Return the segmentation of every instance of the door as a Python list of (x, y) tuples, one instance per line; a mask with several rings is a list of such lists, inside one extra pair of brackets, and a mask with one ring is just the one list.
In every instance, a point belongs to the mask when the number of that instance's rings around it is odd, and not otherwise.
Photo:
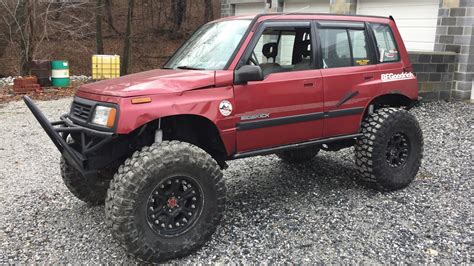
[(376, 0), (359, 0), (357, 6), (357, 14), (365, 15), (388, 16), (393, 16), (396, 22), (401, 35), (406, 47), (410, 51), (418, 50), (427, 51), (433, 51), (434, 47), (438, 16), (439, 4), (440, 0), (419, 0), (415, 1), (411, 0), (388, 0), (384, 1)]
[(366, 106), (375, 92), (380, 87), (373, 45), (366, 29), (366, 25), (362, 22), (343, 22), (319, 21), (317, 30), (321, 45), (322, 68), (321, 70), (324, 82), (324, 100), (325, 104), (324, 109), (325, 115), (323, 136), (327, 137), (352, 134), (359, 132), (360, 126), (361, 118)]
[(320, 138), (322, 133), (323, 101), (323, 87), (320, 69), (315, 69), (313, 41), (309, 20), (298, 22), (266, 22), (261, 24), (254, 37), (245, 51), (241, 63), (260, 65), (265, 76), (264, 81), (250, 82), (246, 85), (235, 85), (234, 90), (236, 109), (239, 120), (236, 126), (237, 146), (238, 152), (248, 151), (306, 141), (310, 139)]
[(264, 13), (265, 3), (261, 2), (257, 3), (245, 3), (235, 4), (235, 16), (248, 15), (254, 15), (262, 13)]
[(329, 5), (329, 1), (325, 0), (285, 0), (284, 3), (283, 12), (292, 12), (315, 13), (329, 13), (330, 11)]

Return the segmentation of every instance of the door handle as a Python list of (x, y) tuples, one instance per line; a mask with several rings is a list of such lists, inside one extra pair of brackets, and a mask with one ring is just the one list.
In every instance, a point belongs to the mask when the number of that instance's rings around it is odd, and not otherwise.
[(364, 75), (364, 79), (367, 80), (373, 79), (374, 77), (374, 75)]
[(312, 82), (306, 82), (305, 84), (304, 82), (304, 87), (308, 88), (309, 87), (314, 87), (314, 83)]

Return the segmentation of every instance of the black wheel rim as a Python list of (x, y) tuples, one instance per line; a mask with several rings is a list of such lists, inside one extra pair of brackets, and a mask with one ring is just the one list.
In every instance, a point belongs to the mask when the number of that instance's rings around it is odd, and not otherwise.
[(410, 144), (406, 135), (402, 133), (394, 133), (387, 143), (386, 154), (386, 159), (389, 166), (393, 168), (403, 167), (407, 161), (410, 149)]
[(189, 230), (200, 216), (203, 204), (202, 191), (198, 183), (192, 178), (185, 176), (177, 176), (168, 178), (159, 183), (153, 190), (150, 195), (147, 204), (147, 221), (154, 232), (163, 236), (177, 236)]

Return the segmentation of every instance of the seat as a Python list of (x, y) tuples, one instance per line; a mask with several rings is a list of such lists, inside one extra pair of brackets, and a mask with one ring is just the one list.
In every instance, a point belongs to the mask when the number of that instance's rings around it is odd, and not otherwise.
[[(278, 72), (283, 70), (281, 66), (277, 63), (275, 62), (278, 54), (278, 43), (274, 42), (270, 43), (266, 43), (262, 48), (262, 53), (267, 59), (267, 63), (260, 64), (260, 66), (264, 75), (265, 76), (266, 76), (272, 73)], [(273, 59), (273, 63), (268, 63), (268, 62), (271, 57)]]
[(302, 47), (301, 52), (301, 56), (302, 58), (300, 62), (296, 64), (295, 65), (293, 69), (294, 71), (298, 71), (311, 69), (311, 41), (309, 40), (305, 40), (307, 41), (302, 41), (301, 46)]

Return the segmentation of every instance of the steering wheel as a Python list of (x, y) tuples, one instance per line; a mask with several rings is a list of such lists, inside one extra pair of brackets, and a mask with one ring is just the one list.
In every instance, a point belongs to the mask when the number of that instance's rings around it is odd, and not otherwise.
[(254, 51), (253, 51), (250, 57), (249, 58), (249, 62), (250, 62), (256, 66), (259, 66), (259, 63), (256, 55)]

